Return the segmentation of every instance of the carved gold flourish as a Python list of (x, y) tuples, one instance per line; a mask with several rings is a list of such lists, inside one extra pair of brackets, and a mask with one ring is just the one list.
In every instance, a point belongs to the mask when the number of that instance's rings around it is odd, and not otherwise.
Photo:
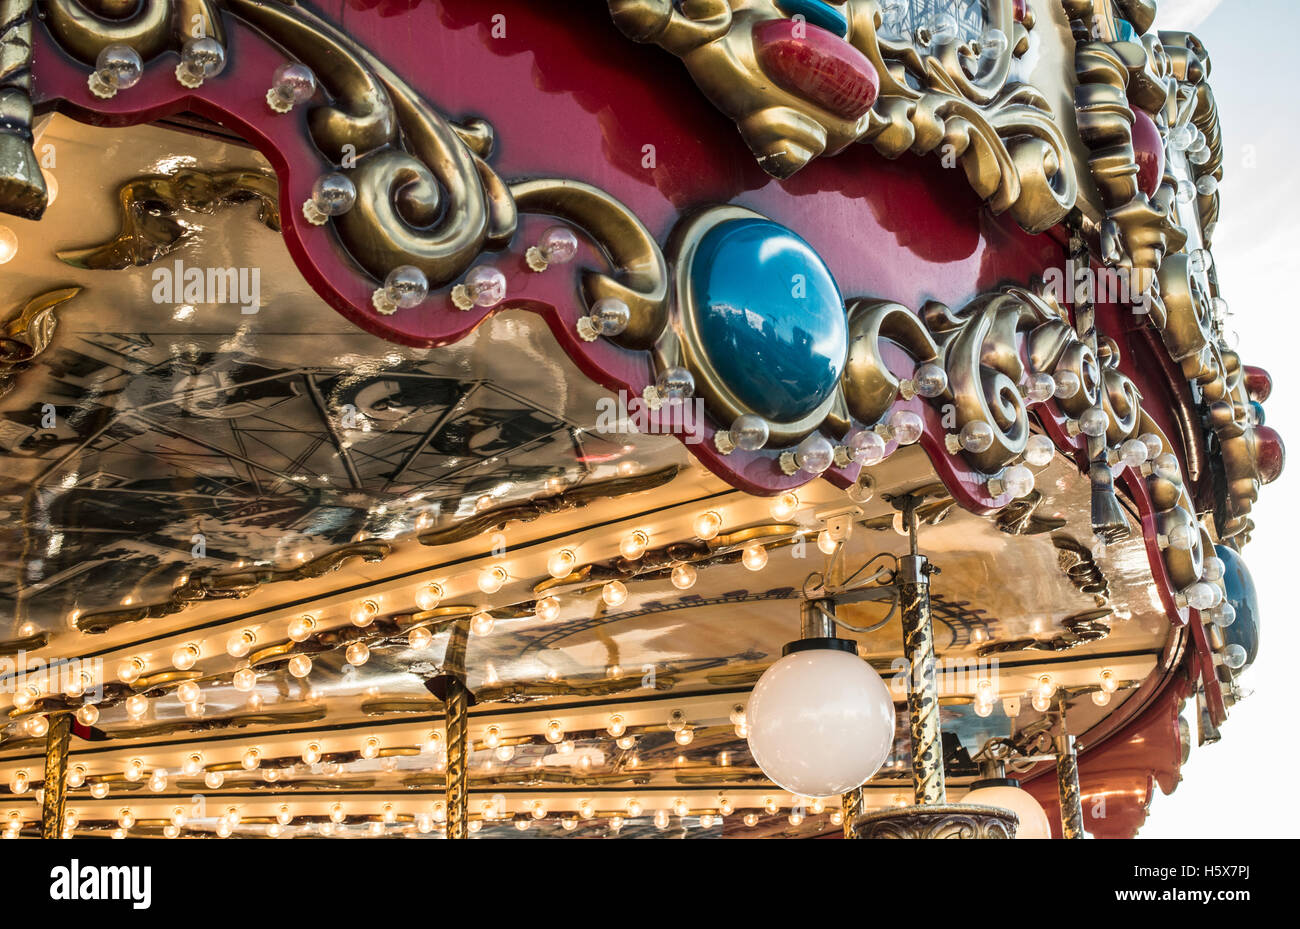
[(785, 16), (772, 0), (702, 0), (681, 5), (667, 0), (608, 0), (613, 21), (632, 40), (654, 43), (682, 60), (705, 95), (735, 123), (763, 169), (777, 177), (789, 177), (817, 156), (836, 154), (853, 141), (867, 141), (891, 159), (910, 149), (918, 154), (941, 151), (958, 159), (971, 184), (996, 214), (1007, 211), (1026, 229), (1036, 233), (1057, 224), (1074, 204), (1078, 188), (1067, 144), (1044, 96), (1030, 85), (1008, 82), (1012, 60), (1027, 49), (1027, 23), (1014, 22), (1011, 0), (992, 0), (990, 21), (1010, 38), (1000, 58), (974, 73), (967, 63), (975, 58), (968, 43), (952, 42), (923, 57), (909, 44), (894, 44), (876, 35), (881, 16), (878, 0), (847, 0), (848, 43), (862, 53), (876, 70), (881, 89), (874, 108), (856, 119), (843, 118), (776, 84), (762, 69), (755, 52), (754, 27)]
[(176, 217), (182, 210), (210, 215), (227, 206), (250, 201), (258, 202), (258, 221), (274, 231), (280, 230), (276, 180), (271, 174), (239, 170), (216, 172), (182, 169), (171, 174), (135, 178), (122, 185), (118, 192), (121, 229), (114, 238), (100, 245), (57, 252), (59, 259), (75, 267), (97, 270), (118, 270), (149, 265), (170, 253), (196, 230)]
[(56, 308), (72, 299), (81, 292), (81, 287), (69, 287), (47, 291), (30, 299), (0, 326), (0, 398), (12, 390), (14, 378), (49, 346), (57, 326)]
[(287, 568), (261, 567), (231, 572), (193, 575), (177, 586), (166, 600), (150, 604), (142, 604), (122, 609), (84, 614), (76, 620), (77, 630), (89, 634), (99, 634), (123, 624), (167, 616), (182, 611), (194, 603), (210, 600), (239, 599), (249, 596), (265, 584), (319, 577), (342, 566), (346, 561), (358, 557), (368, 562), (379, 562), (391, 552), (391, 544), (383, 541), (368, 540), (348, 544), (303, 563)]

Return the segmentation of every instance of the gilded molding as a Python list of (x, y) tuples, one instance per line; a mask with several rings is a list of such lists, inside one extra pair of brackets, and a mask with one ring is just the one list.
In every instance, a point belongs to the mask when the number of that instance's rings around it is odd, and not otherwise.
[[(1131, 274), (1130, 288), (1135, 297), (1148, 293), (1165, 256), (1184, 247), (1188, 235), (1171, 217), (1176, 187), (1168, 174), (1151, 198), (1137, 184), (1139, 171), (1133, 146), (1134, 113), (1129, 103), (1128, 90), (1133, 71), (1146, 76), (1146, 62), (1162, 60), (1155, 40), (1148, 38), (1148, 45), (1126, 42), (1089, 41), (1076, 47), (1076, 108), (1080, 135), (1091, 152), (1089, 164), (1093, 180), (1100, 192), (1106, 213), (1101, 226), (1101, 254), (1108, 265), (1126, 268)], [(1162, 82), (1167, 76), (1167, 66), (1149, 76), (1152, 82)]]
[(843, 7), (849, 26), (844, 42), (863, 57), (874, 72), (880, 89), (870, 109), (834, 112), (767, 73), (759, 30), (786, 18), (773, 0), (702, 0), (678, 5), (668, 0), (608, 0), (614, 23), (633, 41), (655, 44), (681, 59), (704, 94), (735, 123), (763, 169), (779, 178), (791, 176), (816, 157), (838, 153), (854, 141), (868, 142), (890, 159), (910, 150), (919, 154), (937, 152), (959, 161), (973, 187), (995, 213), (1009, 212), (1027, 231), (1040, 232), (1058, 223), (1075, 204), (1077, 184), (1065, 139), (1044, 96), (1033, 86), (1009, 80), (1013, 59), (1027, 51), (1032, 18), (1016, 22), (1012, 0), (990, 0), (990, 24), (1009, 38), (997, 59), (972, 65), (979, 58), (972, 43), (953, 41), (924, 56), (910, 42), (896, 43), (877, 35), (881, 14), (878, 0), (847, 0)]
[(241, 599), (250, 595), (266, 584), (317, 578), (336, 570), (349, 560), (357, 557), (372, 563), (382, 561), (392, 550), (391, 544), (383, 541), (367, 540), (348, 544), (303, 563), (286, 568), (258, 567), (234, 572), (199, 574), (188, 577), (175, 587), (168, 599), (150, 604), (142, 604), (115, 610), (83, 614), (74, 622), (79, 631), (89, 634), (101, 634), (121, 625), (175, 614), (195, 603), (212, 600)]
[(872, 811), (858, 817), (853, 826), (853, 837), (861, 839), (1013, 839), (1020, 822), (1017, 815), (1009, 810), (970, 804), (934, 804)]
[(56, 309), (79, 294), (83, 288), (75, 286), (47, 291), (29, 299), (0, 326), (0, 398), (13, 389), (15, 377), (50, 345), (57, 327)]
[(177, 218), (181, 210), (211, 215), (223, 208), (248, 201), (258, 202), (258, 221), (277, 233), (281, 228), (276, 177), (267, 173), (240, 170), (213, 172), (190, 169), (182, 169), (168, 175), (145, 176), (132, 179), (119, 187), (118, 200), (121, 228), (116, 237), (98, 245), (56, 252), (57, 257), (70, 266), (94, 270), (115, 270), (146, 266), (164, 257), (182, 244), (195, 231)]

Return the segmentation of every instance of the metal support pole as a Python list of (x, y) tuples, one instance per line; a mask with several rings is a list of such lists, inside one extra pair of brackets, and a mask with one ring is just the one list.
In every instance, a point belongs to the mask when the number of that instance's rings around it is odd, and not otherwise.
[(1062, 837), (1066, 839), (1084, 839), (1084, 828), (1077, 759), (1073, 735), (1062, 734), (1055, 737), (1055, 748), (1057, 759), (1058, 788), (1061, 811)]
[(447, 755), (445, 796), (447, 812), (446, 834), (449, 839), (465, 839), (469, 836), (468, 766), (469, 758), (468, 725), (469, 693), (464, 676), (465, 656), (469, 630), (468, 622), (460, 621), (452, 625), (443, 672), (447, 675), (446, 694), (444, 699)]
[(916, 500), (909, 497), (901, 502), (910, 538), (910, 554), (899, 559), (898, 580), (902, 610), (903, 652), (909, 666), (908, 702), (915, 801), (917, 805), (944, 804), (946, 800), (939, 704), (937, 688), (935, 647), (932, 626), (929, 575), (935, 571), (926, 558), (917, 552)]
[(65, 825), (65, 811), (68, 758), (73, 716), (67, 712), (51, 716), (47, 733), (44, 774), (41, 834), (42, 839), (54, 839), (62, 837)]
[(844, 793), (841, 798), (842, 811), (844, 819), (842, 825), (844, 839), (853, 839), (857, 837), (855, 826), (856, 819), (864, 812), (864, 802), (863, 789), (859, 787)]

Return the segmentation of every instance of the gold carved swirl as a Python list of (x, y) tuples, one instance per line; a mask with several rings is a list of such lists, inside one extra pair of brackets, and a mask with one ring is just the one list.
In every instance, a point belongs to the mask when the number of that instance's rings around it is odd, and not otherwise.
[(57, 325), (56, 308), (72, 299), (81, 292), (81, 287), (69, 287), (47, 291), (32, 298), (0, 325), (0, 398), (12, 390), (14, 378), (36, 357), (46, 350), (53, 338)]
[(189, 36), (194, 16), (202, 16), (206, 34), (225, 44), (224, 29), (214, 4), (205, 0), (141, 0), (137, 3), (125, 3), (120, 0), (41, 0), (43, 18), (51, 33), (63, 48), (83, 63), (93, 66), (100, 51), (111, 45), (121, 44), (131, 46), (146, 62), (166, 51), (179, 49)]
[(303, 563), (286, 568), (260, 567), (225, 573), (195, 574), (176, 586), (167, 600), (149, 604), (142, 604), (115, 610), (83, 614), (76, 621), (76, 628), (83, 633), (99, 634), (123, 624), (170, 615), (182, 611), (194, 603), (210, 600), (239, 599), (249, 596), (265, 584), (320, 577), (341, 567), (346, 561), (358, 557), (368, 562), (379, 562), (390, 553), (391, 545), (384, 541), (369, 540), (351, 543)]
[(1009, 81), (1013, 59), (1028, 49), (1028, 22), (1015, 22), (1011, 0), (991, 0), (990, 21), (1010, 39), (999, 58), (974, 70), (968, 63), (976, 58), (969, 42), (949, 42), (930, 55), (920, 55), (911, 43), (892, 43), (876, 35), (881, 18), (879, 0), (848, 0), (844, 5), (850, 28), (845, 41), (862, 53), (875, 69), (881, 88), (874, 107), (857, 119), (845, 118), (779, 86), (764, 72), (756, 54), (754, 29), (784, 15), (773, 0), (741, 2), (717, 0), (675, 4), (669, 0), (608, 0), (613, 22), (632, 40), (655, 44), (680, 58), (707, 97), (735, 123), (763, 169), (777, 177), (788, 178), (817, 156), (835, 154), (853, 142), (865, 140), (891, 159), (908, 150), (956, 158), (974, 188), (996, 214), (1008, 211), (1027, 231), (1040, 232), (1058, 223), (1074, 205), (1078, 189), (1067, 144), (1045, 97), (1030, 85)]
[(214, 172), (182, 168), (171, 174), (138, 177), (124, 183), (118, 192), (121, 229), (113, 239), (95, 246), (56, 252), (60, 260), (75, 267), (93, 270), (115, 270), (145, 266), (165, 256), (181, 245), (194, 230), (176, 217), (181, 211), (189, 211), (210, 215), (225, 207), (251, 201), (258, 202), (258, 221), (274, 231), (280, 231), (280, 215), (275, 177), (261, 172), (238, 170)]

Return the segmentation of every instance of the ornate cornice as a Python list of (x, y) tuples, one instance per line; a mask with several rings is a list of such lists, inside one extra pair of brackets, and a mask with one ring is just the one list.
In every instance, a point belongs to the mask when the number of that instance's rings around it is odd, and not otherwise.
[(789, 177), (819, 156), (836, 154), (854, 142), (868, 142), (890, 159), (910, 150), (918, 154), (935, 153), (961, 164), (971, 185), (994, 213), (1008, 212), (1026, 230), (1037, 233), (1056, 225), (1074, 205), (1077, 189), (1068, 144), (1044, 94), (1012, 77), (1014, 61), (1028, 50), (1032, 13), (1017, 21), (1014, 0), (991, 0), (989, 25), (1002, 36), (1002, 47), (990, 50), (957, 38), (920, 53), (911, 41), (894, 41), (879, 34), (882, 16), (878, 0), (849, 0), (844, 5), (844, 28), (841, 36), (811, 23), (792, 21), (774, 0), (741, 3), (721, 0), (676, 4), (669, 0), (609, 0), (610, 12), (617, 26), (633, 41), (653, 43), (681, 59), (702, 91), (735, 124), (765, 171), (779, 178)]

